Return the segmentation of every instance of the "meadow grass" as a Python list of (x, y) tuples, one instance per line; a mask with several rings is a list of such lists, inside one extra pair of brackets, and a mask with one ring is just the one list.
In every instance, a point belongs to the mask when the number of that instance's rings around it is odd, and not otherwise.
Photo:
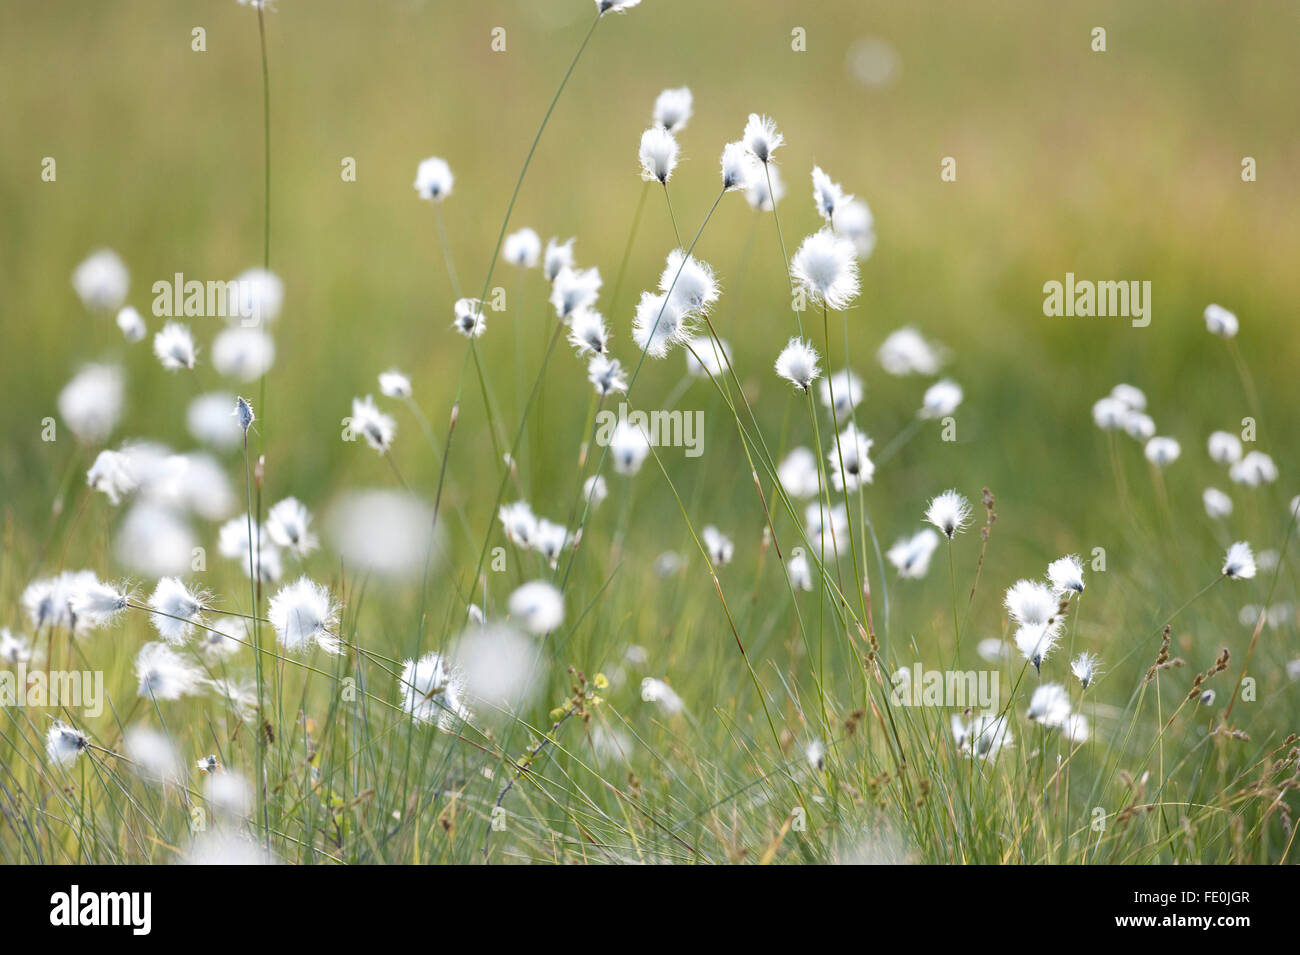
[[(55, 5), (20, 15), (39, 49), (112, 81), (87, 92), (20, 81), (26, 55), (0, 30), (17, 93), (3, 109), (30, 149), (59, 156), (59, 181), (45, 185), (7, 149), (0, 182), (13, 208), (2, 269), (15, 293), (8, 351), (0, 624), (24, 638), (35, 667), (103, 672), (105, 712), (7, 706), (0, 713), (0, 858), (7, 862), (569, 863), (888, 862), (1118, 864), (1292, 861), (1297, 770), (1296, 593), (1289, 360), (1297, 226), (1277, 217), (1296, 189), (1280, 176), (1242, 184), (1237, 154), (1259, 154), (1266, 171), (1286, 161), (1266, 107), (1294, 99), (1285, 79), (1243, 108), (1223, 91), (1257, 89), (1256, 61), (1283, 56), (1266, 23), (1199, 7), (1179, 40), (1121, 6), (1098, 8), (1124, 43), (1089, 61), (1086, 18), (1049, 19), (1018, 3), (995, 7), (1041, 45), (1018, 49), (973, 13), (948, 14), (937, 31), (889, 11), (860, 29), (892, 38), (905, 67), (895, 88), (867, 93), (845, 76), (853, 4), (807, 11), (810, 51), (789, 51), (788, 16), (762, 5), (736, 51), (713, 47), (723, 14), (655, 0), (603, 18), (578, 0), (548, 23), (515, 6), (451, 13), (417, 5), (359, 24), (342, 4), (304, 10), (285, 0), (275, 12), (221, 9), (208, 24), (210, 53), (189, 53), (187, 14), (137, 27), (147, 3), (97, 26)], [(207, 561), (178, 575), (212, 596), (178, 653), (194, 683), (178, 700), (141, 691), (136, 655), (173, 616), (149, 605), (156, 578), (132, 569), (119, 547), (126, 512), (84, 481), (99, 451), (142, 437), (188, 451), (187, 404), (213, 389), (245, 394), (258, 417), (239, 444), (216, 455), (235, 502), (221, 518), (188, 515)], [(286, 281), (274, 368), (254, 381), (225, 381), (212, 367), (213, 319), (194, 319), (197, 367), (168, 373), (151, 353), (150, 281), (176, 272), (222, 278), (256, 261)], [(500, 260), (504, 238), (522, 226), (576, 241), (577, 264), (616, 277), (599, 295), (628, 392), (594, 395), (539, 273)], [(858, 265), (863, 292), (843, 311), (800, 299), (789, 263), (820, 225), (807, 179), (814, 161), (873, 206), (879, 247)], [(533, 580), (563, 592), (563, 620), (489, 655), (489, 669), (525, 687), (506, 702), (466, 695), (462, 713), (405, 667), (529, 615), (512, 597)], [(674, 247), (712, 265), (722, 290), (691, 343), (657, 360), (633, 344), (635, 293), (654, 285)], [(409, 504), (419, 552), (396, 578), (362, 567), (337, 534), (342, 495), (360, 487)], [(130, 592), (113, 625), (77, 636), (30, 615), (21, 598), (31, 582), (82, 567)], [(1087, 589), (1062, 596), (1050, 622), (1059, 643), (1037, 669), (1019, 651), (1003, 593), (1065, 554), (1080, 554)], [(1041, 286), (1065, 274), (1153, 281), (1154, 324), (1043, 317)], [(702, 457), (651, 446), (633, 475), (597, 436), (602, 412), (629, 409), (703, 411)], [(788, 190), (772, 210), (719, 190), (716, 158), (753, 109), (775, 116), (787, 142), (757, 175)], [(75, 299), (67, 275), (101, 243), (122, 253), (149, 336), (135, 345)], [(78, 441), (55, 409), (67, 377), (89, 360), (119, 364), (128, 382), (125, 414), (107, 441)], [(686, 159), (663, 186), (636, 178), (636, 142), (660, 87), (691, 85), (697, 114), (677, 138)], [(286, 496), (305, 502), (324, 543), (258, 585), (240, 566), (263, 567), (255, 526)], [(325, 585), (340, 614), (319, 628), (342, 652), (287, 649), (269, 599), (301, 574)], [(1092, 404), (1122, 381), (1144, 390), (1158, 433), (1180, 439), (1180, 459), (1158, 469), (1129, 435), (1093, 425)], [(822, 375), (851, 367), (866, 384), (847, 416), (775, 376), (772, 362), (794, 335), (816, 348)], [(972, 523), (938, 542), (928, 574), (904, 580), (885, 551), (924, 526), (928, 502), (953, 487), (973, 505)], [(903, 705), (896, 674), (911, 667), (997, 674), (995, 707)], [(1248, 416), (1281, 477), (1250, 488), (1206, 456), (1210, 431), (1239, 432)], [(342, 421), (390, 366), (410, 375), (412, 395), (378, 399), (397, 431), (378, 453)], [(966, 108), (988, 123), (1014, 90), (1025, 114), (983, 135), (951, 100), (960, 84), (938, 56), (963, 57), (972, 36), (1003, 58), (980, 68)], [(886, 375), (875, 353), (904, 324), (946, 346), (937, 375)], [(507, 540), (498, 511), (520, 499), (569, 531), (553, 559)], [(175, 92), (145, 94), (146, 75), (100, 49), (178, 44), (165, 61)], [(393, 55), (346, 83), (326, 75), (321, 49), (360, 66), (350, 33), (365, 29)], [(1026, 718), (1035, 689), (1059, 682), (1087, 738)], [(442, 202), (422, 203), (409, 188), (416, 163), (432, 151), (451, 162), (457, 186)], [(451, 328), (455, 300), (503, 288), (506, 309), (483, 308), (484, 335), (462, 339)], [(874, 479), (842, 492), (848, 426), (873, 437)], [(943, 375), (965, 390), (949, 425), (917, 415), (927, 388)], [(165, 178), (132, 172), (126, 134), (101, 116), (133, 117), (138, 148), (159, 150)], [(793, 493), (776, 472), (799, 445), (817, 461), (812, 494)], [(173, 97), (183, 110), (213, 104), (178, 141), (148, 124)], [(87, 734), (86, 748), (63, 766), (46, 749), (52, 718)], [(1118, 131), (1156, 115), (1160, 132), (1134, 156), (1114, 158)], [(1242, 316), (1237, 339), (1208, 335), (1200, 313), (1213, 300)], [(1224, 551), (1249, 540), (1260, 563), (1251, 580), (1224, 578)], [(34, 115), (44, 100), (71, 103), (79, 136)], [(242, 520), (247, 557), (218, 556), (218, 528)], [(1200, 501), (1206, 485), (1230, 491), (1234, 514), (1212, 521)], [(1069, 665), (1084, 650), (1100, 657), (1100, 674), (1083, 688)], [(485, 62), (496, 20), (508, 24), (508, 52)], [(1063, 101), (1077, 120), (1061, 142), (1048, 135)], [(240, 645), (224, 657), (197, 649), (215, 631)], [(1154, 105), (1137, 107), (1119, 95), (1140, 76)], [(304, 120), (328, 98), (341, 132)], [(338, 181), (339, 156), (359, 156), (359, 182)], [(1060, 43), (1072, 59), (1055, 73), (1039, 60)], [(958, 155), (958, 182), (940, 183), (939, 157)], [(1186, 117), (1202, 109), (1219, 124), (1203, 138)], [(398, 551), (409, 536), (389, 528), (372, 545)], [(807, 590), (785, 568), (797, 555), (808, 562)], [(1199, 49), (1210, 75), (1193, 75), (1181, 57)], [(700, 33), (678, 50), (674, 16)], [(483, 78), (438, 98), (448, 76)], [(584, 484), (599, 474), (609, 490), (602, 502)], [(686, 374), (686, 354), (714, 373)]]

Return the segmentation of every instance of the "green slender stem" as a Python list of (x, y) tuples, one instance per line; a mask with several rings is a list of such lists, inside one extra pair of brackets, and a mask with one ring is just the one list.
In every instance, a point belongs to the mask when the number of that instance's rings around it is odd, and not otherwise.
[[(865, 579), (859, 566), (856, 542), (851, 508), (847, 507), (848, 475), (845, 468), (834, 393), (833, 376), (829, 371), (830, 359), (830, 346), (828, 312), (827, 305), (822, 301), (824, 342), (826, 351), (828, 393), (829, 393), (836, 454), (840, 469), (841, 482), (846, 498), (845, 514), (850, 538), (849, 542), (860, 612), (864, 621), (868, 620), (864, 594)], [(856, 443), (857, 437), (855, 432), (854, 439)]]
[(958, 611), (957, 590), (955, 580), (955, 570), (953, 552), (953, 541), (951, 536), (948, 541), (948, 561), (949, 565), (953, 622), (954, 628), (954, 644), (953, 669), (960, 662), (960, 629), (958, 619)]
[(641, 218), (650, 184), (646, 182), (639, 197), (634, 214), (630, 231), (625, 246), (611, 294), (609, 307), (611, 315), (617, 315), (621, 291), (630, 257), (639, 228)]
[(677, 245), (679, 248), (681, 245), (681, 238), (674, 212), (669, 191), (666, 182), (662, 184), (665, 198)]
[(456, 299), (462, 298), (461, 288), (448, 241), (445, 224), (441, 211), (440, 202), (434, 202), (435, 222), (444, 263), (454, 295)]
[[(269, 272), (270, 266), (271, 174), (271, 130), (268, 59), (263, 9), (259, 6), (257, 11), (263, 86), (264, 164), (264, 219), (263, 268)], [(266, 377), (265, 372), (259, 379), (259, 389), (258, 410), (263, 416), (263, 431), (259, 432), (262, 446), (265, 447), (266, 408), (265, 389)]]
[[(259, 726), (256, 731), (257, 747), (257, 778), (255, 789), (257, 799), (258, 815), (262, 820), (266, 851), (269, 859), (271, 850), (270, 841), (269, 812), (266, 800), (265, 783), (266, 736), (262, 731), (262, 724), (265, 719), (263, 707), (265, 680), (259, 652), (255, 657), (255, 677), (257, 690)], [(244, 439), (244, 459), (246, 482), (246, 522), (248, 538), (250, 597), (253, 617), (254, 645), (261, 650), (258, 591), (257, 583), (260, 567), (255, 555), (255, 542), (251, 488), (252, 479), (248, 456), (247, 435), (245, 430)], [(256, 550), (260, 555), (260, 545)]]
[[(598, 13), (580, 44), (551, 100), (531, 143), (513, 190), (492, 253), (479, 298), (480, 303), (486, 298), (509, 224), (523, 182), (543, 133), (558, 102), (601, 19), (602, 14)], [(467, 362), (462, 368), (453, 405), (453, 415), (458, 411), (463, 390)], [(442, 485), (451, 449), (451, 431), (449, 430), (443, 458), (443, 476), (440, 476), (438, 497), (440, 501)], [(508, 466), (505, 473), (508, 479), (509, 471)]]
[[(686, 263), (690, 259), (695, 247), (726, 192), (725, 188), (719, 192), (687, 250), (668, 290), (664, 296), (664, 303), (651, 326), (648, 337), (652, 339), (668, 303), (669, 298)], [(647, 353), (643, 349), (628, 383), (627, 392), (629, 397), (644, 364)], [(564, 590), (576, 556), (577, 548), (573, 547), (559, 589)], [(608, 456), (608, 446), (604, 446), (594, 474), (599, 475)], [(589, 497), (578, 526), (584, 525), (591, 506)]]
[(786, 276), (788, 280), (791, 294), (791, 302), (796, 320), (799, 336), (803, 337), (802, 319), (798, 309), (794, 307), (794, 297), (795, 293), (794, 282), (789, 265), (789, 258), (784, 240), (782, 227), (780, 221), (772, 185), (769, 166), (765, 162), (764, 170), (767, 181), (768, 193), (772, 200), (772, 209), (785, 269)]
[(601, 19), (601, 14), (598, 12), (573, 58), (550, 102), (531, 144), (511, 195), (484, 281), (480, 299), (486, 297), (513, 210), (523, 182), (539, 142), (553, 111)]

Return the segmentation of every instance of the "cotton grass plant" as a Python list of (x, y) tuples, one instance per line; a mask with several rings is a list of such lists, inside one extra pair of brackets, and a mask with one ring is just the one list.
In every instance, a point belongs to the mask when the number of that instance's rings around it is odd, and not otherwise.
[[(98, 359), (85, 364), (57, 395), (58, 416), (77, 441), (66, 486), (84, 482), (72, 519), (51, 525), (16, 514), (15, 547), (0, 581), (0, 665), (102, 670), (108, 695), (104, 709), (6, 707), (0, 715), (4, 818), (0, 858), (10, 862), (563, 863), (851, 862), (866, 859), (956, 863), (1291, 862), (1297, 751), (1289, 679), (1275, 664), (1295, 617), (1269, 611), (1294, 592), (1294, 507), (1280, 503), (1289, 459), (1243, 443), (1223, 422), (1179, 420), (1131, 383), (1075, 407), (1072, 425), (1104, 464), (1087, 506), (1129, 520), (1132, 538), (1100, 555), (1061, 521), (1032, 522), (1017, 495), (982, 487), (980, 455), (999, 454), (1007, 431), (988, 427), (976, 444), (942, 439), (948, 421), (977, 415), (992, 386), (973, 363), (931, 338), (920, 320), (867, 307), (878, 244), (868, 181), (836, 180), (812, 159), (830, 143), (808, 123), (797, 137), (766, 112), (729, 117), (725, 136), (695, 116), (717, 108), (666, 74), (614, 177), (620, 241), (605, 249), (570, 234), (576, 222), (514, 222), (531, 200), (527, 175), (556, 110), (583, 110), (564, 95), (588, 48), (656, 13), (653, 4), (599, 0), (529, 143), (503, 211), (486, 204), (496, 244), (482, 249), (443, 219), (446, 209), (494, 195), (467, 153), (413, 155), (400, 185), (430, 236), (429, 312), (448, 386), (416, 373), (416, 355), (370, 369), (316, 416), (347, 447), (345, 472), (293, 487), (283, 463), (317, 440), (276, 426), (296, 392), (270, 329), (236, 339), (177, 321), (146, 335), (130, 309), (130, 270), (114, 252), (67, 264), (87, 318), (154, 356), (146, 373), (189, 395), (183, 423), (209, 450), (176, 453), (148, 433), (168, 433), (162, 411), (127, 403), (124, 367)], [(262, 266), (249, 286), (279, 323), (295, 321), (294, 293), (271, 272), (271, 142), (268, 9), (256, 2), (265, 133)], [(684, 463), (633, 417), (601, 430), (613, 411), (704, 410), (704, 460)], [(997, 675), (996, 699), (913, 706), (911, 666)], [(1236, 339), (1250, 337), (1250, 319), (1210, 305), (1203, 318), (1254, 411), (1259, 397)], [(489, 308), (499, 268), (511, 271), (506, 311)], [(482, 282), (462, 286), (456, 263), (485, 263)], [(755, 277), (784, 270), (788, 301)], [(788, 198), (781, 171), (813, 188)], [(1250, 600), (1249, 628), (1236, 624), (1235, 600)]]

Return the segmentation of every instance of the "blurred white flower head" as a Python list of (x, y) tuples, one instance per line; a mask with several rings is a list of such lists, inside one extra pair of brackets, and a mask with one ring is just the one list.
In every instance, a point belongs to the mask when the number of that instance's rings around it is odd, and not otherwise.
[(305, 557), (317, 548), (319, 541), (309, 528), (312, 520), (309, 510), (295, 497), (288, 497), (271, 506), (267, 514), (266, 530), (271, 539), (276, 545), (288, 549), (299, 557)]
[(209, 624), (209, 628), (198, 633), (195, 644), (204, 654), (214, 658), (226, 658), (234, 655), (243, 647), (252, 644), (251, 628), (245, 619), (237, 616), (220, 616)]
[(895, 567), (901, 579), (922, 579), (928, 571), (932, 556), (940, 541), (939, 535), (931, 528), (925, 528), (910, 537), (900, 538), (887, 552), (886, 557)]
[(546, 559), (552, 568), (556, 567), (561, 552), (570, 539), (567, 529), (562, 525), (543, 519), (539, 519), (533, 542), (534, 549)]
[(33, 656), (32, 646), (29, 640), (20, 634), (15, 634), (8, 628), (0, 628), (0, 662), (15, 666), (21, 662), (30, 661)]
[(1118, 430), (1123, 428), (1130, 409), (1122, 402), (1110, 396), (1106, 396), (1095, 402), (1092, 408), (1092, 413), (1095, 424), (1102, 430)]
[(433, 724), (445, 731), (454, 731), (460, 724), (470, 718), (470, 712), (463, 702), (465, 691), (464, 676), (451, 662), (436, 652), (429, 652), (417, 661), (406, 660), (399, 679), (402, 709), (418, 721)]
[(653, 109), (653, 122), (673, 134), (685, 129), (692, 115), (693, 100), (691, 90), (684, 86), (679, 88), (664, 89), (656, 98)]
[(63, 571), (53, 577), (34, 580), (24, 590), (20, 600), (34, 631), (61, 630), (77, 635), (82, 635), (91, 629), (93, 621), (79, 616), (75, 608), (87, 589), (98, 584), (98, 580), (92, 571)]
[(236, 396), (227, 392), (210, 392), (196, 396), (189, 404), (186, 414), (187, 430), (194, 439), (218, 451), (232, 451), (241, 445), (243, 434), (238, 419), (231, 409), (236, 406)]
[(1239, 437), (1231, 432), (1221, 431), (1214, 431), (1208, 438), (1207, 447), (1210, 458), (1216, 463), (1231, 465), (1240, 460), (1243, 455), (1243, 446)]
[(1210, 333), (1222, 338), (1234, 338), (1238, 332), (1239, 326), (1237, 315), (1216, 304), (1209, 304), (1204, 311), (1204, 318), (1207, 329)]
[(827, 453), (827, 459), (832, 468), (831, 483), (838, 491), (851, 492), (872, 481), (876, 467), (868, 456), (873, 444), (872, 439), (850, 422), (837, 437), (834, 444)]
[(72, 276), (72, 284), (77, 295), (88, 309), (109, 313), (121, 308), (125, 301), (129, 288), (129, 273), (119, 256), (111, 250), (103, 249), (93, 253), (78, 265)]
[(135, 773), (146, 781), (157, 784), (180, 784), (184, 779), (175, 749), (166, 735), (149, 727), (138, 725), (128, 728), (124, 736), (125, 752)]
[(627, 476), (635, 475), (640, 469), (650, 451), (649, 440), (640, 428), (620, 419), (617, 423), (610, 437), (608, 448), (615, 472)]
[(837, 211), (854, 198), (852, 195), (845, 193), (840, 184), (832, 181), (819, 165), (814, 165), (811, 175), (813, 190), (813, 197), (816, 210), (826, 222), (828, 226), (832, 225)]
[(124, 306), (117, 314), (116, 323), (126, 342), (133, 344), (142, 340), (146, 333), (146, 325), (138, 310), (131, 306)]
[(81, 369), (60, 392), (57, 403), (59, 412), (66, 425), (79, 440), (88, 444), (102, 443), (114, 430), (121, 415), (124, 398), (124, 376), (120, 366), (105, 364), (88, 364)]
[(1149, 440), (1155, 435), (1156, 427), (1154, 420), (1147, 414), (1126, 407), (1121, 424), (1125, 432), (1131, 437), (1140, 442), (1145, 442)]
[(958, 716), (952, 716), (954, 734), (960, 750), (966, 755), (983, 759), (993, 759), (1004, 749), (1014, 745), (1014, 737), (1005, 717), (987, 713), (977, 715), (969, 725), (962, 726)]
[(408, 376), (394, 368), (379, 374), (378, 379), (381, 393), (386, 397), (404, 400), (411, 397), (412, 393), (411, 381)]
[(716, 566), (724, 566), (730, 563), (734, 555), (734, 543), (714, 525), (707, 525), (702, 529), (701, 540), (711, 562)]
[(1146, 410), (1147, 402), (1145, 394), (1135, 386), (1125, 383), (1121, 383), (1114, 386), (1110, 393), (1110, 397), (1119, 402), (1127, 408), (1133, 411), (1142, 412)]
[(204, 793), (206, 799), (219, 815), (235, 820), (247, 818), (252, 810), (254, 794), (250, 784), (243, 776), (227, 771), (216, 771), (209, 774), (205, 780)]
[[(720, 160), (722, 186), (725, 192), (747, 188), (752, 178), (758, 178), (758, 174), (754, 167), (754, 158), (746, 149), (744, 143), (738, 141), (725, 145)], [(773, 190), (777, 189), (773, 184)]]
[(247, 326), (261, 325), (275, 320), (282, 310), (284, 295), (283, 281), (274, 272), (256, 266), (246, 270), (238, 275), (235, 280), (238, 295), (236, 312), (241, 324)]
[(390, 448), (395, 435), (396, 423), (392, 417), (380, 411), (369, 394), (362, 398), (354, 398), (352, 404), (352, 412), (349, 424), (350, 434), (361, 436), (375, 450), (381, 454), (386, 453)]
[(837, 208), (832, 227), (835, 232), (853, 243), (857, 255), (860, 260), (868, 259), (874, 251), (876, 244), (876, 234), (874, 228), (874, 217), (868, 204), (859, 197), (842, 203)]
[(545, 634), (555, 629), (563, 622), (564, 612), (563, 597), (558, 589), (547, 581), (537, 580), (523, 584), (510, 594), (508, 605), (512, 618), (519, 620), (525, 629), (535, 634)]
[(811, 569), (807, 557), (802, 553), (797, 553), (787, 561), (786, 568), (791, 588), (808, 592), (812, 590), (812, 580)]
[(805, 498), (817, 496), (821, 486), (816, 458), (809, 448), (800, 446), (793, 449), (780, 464), (778, 468), (778, 479), (788, 495), (794, 498)]
[(455, 182), (450, 166), (444, 159), (437, 157), (429, 157), (418, 164), (414, 187), (421, 199), (439, 202), (451, 194)]
[(596, 267), (584, 269), (561, 268), (553, 280), (550, 301), (560, 319), (567, 319), (578, 309), (594, 306), (603, 281)]
[(872, 90), (883, 89), (895, 82), (901, 70), (901, 59), (896, 49), (886, 39), (870, 36), (866, 36), (855, 41), (849, 48), (846, 54), (846, 66), (851, 76), (864, 87)]
[(91, 488), (105, 494), (113, 506), (119, 505), (123, 499), (137, 488), (139, 483), (134, 473), (128, 456), (117, 451), (105, 450), (98, 454), (87, 473), (87, 485)]
[(687, 343), (689, 347), (685, 352), (686, 372), (694, 378), (717, 378), (722, 376), (731, 359), (731, 348), (727, 341), (720, 339), (714, 339), (710, 336), (699, 336), (692, 339)]
[(903, 327), (890, 334), (881, 345), (877, 353), (877, 357), (883, 369), (893, 376), (903, 376), (911, 374), (933, 375), (937, 373), (942, 364), (942, 356), (938, 347), (925, 340), (918, 331), (910, 327)]
[(1229, 478), (1235, 483), (1249, 487), (1257, 487), (1275, 482), (1280, 474), (1272, 457), (1261, 451), (1250, 451), (1229, 468)]
[(272, 368), (275, 358), (275, 345), (270, 335), (259, 328), (234, 327), (224, 330), (216, 336), (212, 343), (211, 358), (212, 364), (219, 374), (242, 383), (257, 381)]
[(470, 625), (456, 640), (451, 656), (451, 665), (457, 668), (463, 679), (466, 705), (473, 707), (479, 716), (489, 715), (473, 704), (477, 701), (492, 711), (516, 712), (529, 704), (543, 685), (545, 678), (545, 656), (538, 653), (537, 644), (510, 626), (490, 621), (482, 625)]
[(176, 322), (168, 322), (155, 336), (153, 344), (155, 355), (163, 367), (170, 371), (194, 368), (197, 360), (197, 349), (190, 329), (183, 324)]
[(584, 482), (582, 495), (584, 502), (589, 501), (590, 510), (596, 510), (607, 497), (607, 484), (604, 477), (600, 475), (593, 475)]
[(1056, 683), (1048, 683), (1038, 686), (1033, 692), (1025, 717), (1032, 722), (1037, 722), (1049, 727), (1059, 727), (1063, 726), (1071, 711), (1068, 693), (1063, 685)]
[(823, 378), (819, 385), (820, 400), (823, 406), (831, 410), (836, 419), (844, 419), (861, 403), (864, 393), (861, 379), (849, 369), (843, 369)]
[(503, 255), (506, 261), (520, 268), (533, 268), (538, 265), (542, 249), (540, 237), (533, 229), (525, 227), (508, 235), (504, 240)]
[(521, 548), (531, 548), (537, 529), (537, 519), (526, 501), (517, 501), (503, 506), (499, 509), (498, 516), (508, 540)]
[(605, 355), (596, 355), (588, 362), (588, 380), (592, 385), (598, 395), (604, 397), (627, 390), (627, 381), (622, 369), (620, 362)]
[(136, 656), (135, 665), (139, 696), (152, 699), (173, 701), (199, 692), (204, 682), (204, 673), (164, 643), (152, 642), (142, 646)]
[(767, 166), (765, 175), (749, 175), (744, 184), (746, 201), (757, 212), (769, 211), (785, 196), (785, 188), (776, 166)]
[(681, 698), (672, 687), (662, 680), (652, 677), (645, 677), (641, 684), (641, 697), (644, 702), (656, 703), (667, 715), (676, 715), (684, 710), (684, 703)]
[(849, 545), (847, 509), (843, 504), (836, 504), (828, 510), (823, 501), (814, 501), (805, 506), (805, 533), (812, 547), (820, 553), (837, 554), (845, 552)]
[(1225, 492), (1213, 487), (1207, 487), (1203, 493), (1203, 502), (1206, 513), (1212, 519), (1218, 520), (1230, 516), (1233, 511), (1233, 503), (1231, 499)]
[(547, 241), (543, 265), (543, 274), (548, 282), (553, 282), (561, 271), (566, 268), (573, 268), (575, 261), (573, 247), (576, 237), (572, 237), (561, 243), (557, 237), (553, 237)]
[(118, 528), (114, 541), (115, 558), (128, 569), (145, 576), (154, 577), (183, 573), (189, 570), (198, 541), (188, 521), (172, 507), (155, 504), (149, 501), (136, 501), (130, 508)]
[(930, 386), (924, 394), (921, 408), (919, 413), (922, 418), (932, 419), (945, 417), (952, 414), (959, 406), (963, 399), (963, 391), (960, 385), (950, 379), (943, 379)]
[(360, 490), (345, 493), (331, 507), (326, 523), (333, 544), (350, 568), (389, 579), (409, 579), (423, 572), (427, 562), (436, 569), (441, 554), (440, 535), (434, 528), (432, 508), (411, 494), (387, 490)]
[(1177, 460), (1181, 452), (1180, 444), (1173, 437), (1156, 436), (1149, 439), (1145, 446), (1144, 452), (1147, 459), (1156, 467), (1165, 468)]

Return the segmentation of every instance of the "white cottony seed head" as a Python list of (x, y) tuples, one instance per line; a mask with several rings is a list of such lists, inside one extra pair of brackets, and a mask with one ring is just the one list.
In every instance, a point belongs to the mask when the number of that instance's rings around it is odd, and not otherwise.
[(811, 345), (799, 338), (791, 338), (776, 360), (775, 367), (777, 374), (805, 392), (820, 375), (817, 353)]
[(1257, 570), (1256, 559), (1248, 542), (1240, 541), (1230, 545), (1227, 551), (1221, 573), (1226, 577), (1234, 579), (1249, 579), (1255, 576)]
[(414, 187), (421, 199), (439, 202), (451, 194), (454, 183), (454, 177), (448, 163), (443, 158), (431, 157), (420, 162), (417, 171)]
[(968, 524), (971, 514), (971, 508), (966, 498), (954, 489), (950, 489), (933, 498), (930, 502), (925, 515), (927, 521), (936, 527), (950, 540)]
[(671, 132), (661, 126), (653, 126), (644, 131), (641, 137), (638, 154), (641, 168), (641, 178), (646, 181), (656, 181), (664, 185), (670, 179), (678, 160), (679, 147)]
[(672, 89), (665, 89), (657, 96), (653, 110), (653, 122), (670, 132), (675, 133), (685, 129), (692, 115), (692, 94), (688, 86)]

